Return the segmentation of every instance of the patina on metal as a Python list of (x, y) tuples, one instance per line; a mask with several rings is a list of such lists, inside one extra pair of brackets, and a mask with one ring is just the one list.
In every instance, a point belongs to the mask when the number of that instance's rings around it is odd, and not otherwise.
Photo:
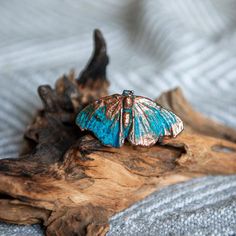
[(128, 90), (124, 90), (122, 95), (116, 94), (104, 97), (93, 102), (84, 108), (76, 117), (76, 124), (83, 130), (91, 130), (97, 138), (106, 146), (121, 147), (126, 139), (133, 145), (149, 146), (153, 145), (157, 142), (161, 142), (164, 137), (176, 137), (183, 129), (183, 123), (181, 119), (172, 112), (164, 108), (154, 101), (148, 98), (140, 96), (135, 96), (133, 91)]

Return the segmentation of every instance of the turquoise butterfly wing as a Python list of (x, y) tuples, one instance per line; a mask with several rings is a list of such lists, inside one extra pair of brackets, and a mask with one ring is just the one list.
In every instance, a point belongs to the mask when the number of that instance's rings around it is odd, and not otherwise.
[(124, 142), (123, 132), (122, 117), (122, 102), (123, 96), (118, 94), (111, 96), (102, 98), (94, 102), (87, 106), (77, 115), (76, 120), (76, 124), (83, 130), (87, 129), (92, 131), (97, 138), (105, 145), (109, 146), (118, 147), (122, 146)]
[(168, 136), (174, 137), (178, 135), (183, 129), (183, 124), (180, 118), (170, 111), (163, 108), (155, 102), (147, 98), (136, 96), (134, 99), (132, 110), (132, 122), (129, 134), (128, 139), (132, 144), (136, 145), (149, 146), (154, 144), (158, 141), (161, 141), (163, 137)]

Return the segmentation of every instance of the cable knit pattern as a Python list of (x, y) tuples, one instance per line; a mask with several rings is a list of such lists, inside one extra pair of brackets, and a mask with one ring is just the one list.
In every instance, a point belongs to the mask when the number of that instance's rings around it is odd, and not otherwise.
[[(110, 64), (108, 70), (108, 77), (111, 82), (110, 93), (121, 92), (125, 89), (134, 90), (136, 94), (155, 98), (163, 91), (177, 86), (181, 86), (187, 98), (195, 108), (210, 117), (236, 128), (236, 23), (236, 0), (228, 0), (102, 0), (98, 1), (90, 0), (85, 1), (71, 0), (60, 1), (52, 0), (38, 0), (34, 1), (26, 0), (11, 0), (0, 2), (0, 148), (0, 158), (9, 157), (16, 157), (22, 141), (23, 132), (38, 108), (42, 106), (36, 92), (38, 85), (48, 83), (52, 85), (57, 78), (71, 68), (75, 68), (78, 73), (82, 69), (87, 61), (92, 49), (92, 32), (94, 28), (101, 28), (108, 44), (108, 52), (110, 56)], [(236, 235), (236, 176), (224, 177), (220, 176), (200, 179), (169, 187), (154, 194), (111, 219), (111, 229), (108, 235)], [(39, 226), (19, 226), (0, 224), (0, 235), (41, 235), (42, 231)]]

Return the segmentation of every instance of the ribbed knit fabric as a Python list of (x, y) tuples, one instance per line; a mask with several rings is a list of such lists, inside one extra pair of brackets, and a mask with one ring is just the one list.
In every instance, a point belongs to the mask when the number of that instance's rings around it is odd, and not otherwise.
[[(236, 128), (236, 13), (236, 0), (112, 0), (88, 1), (68, 0), (64, 1), (48, 0), (11, 0), (0, 2), (0, 158), (9, 157), (17, 157), (24, 130), (41, 104), (36, 91), (38, 85), (48, 83), (52, 85), (57, 78), (71, 68), (75, 68), (78, 73), (84, 66), (92, 51), (92, 32), (94, 28), (100, 28), (106, 38), (110, 60), (108, 71), (108, 77), (111, 83), (110, 93), (120, 92), (124, 89), (132, 89), (137, 94), (155, 98), (163, 91), (174, 87), (178, 85), (182, 87), (185, 95), (195, 108), (210, 117)], [(234, 175), (229, 177), (209, 177), (169, 187), (155, 194), (124, 212), (114, 217), (111, 221), (110, 235), (236, 235), (235, 222), (236, 216), (235, 211), (236, 179)], [(39, 226), (28, 227), (10, 226), (0, 223), (0, 235), (38, 235), (42, 233)]]
[(151, 195), (144, 200), (136, 204), (125, 211), (113, 217), (110, 221), (111, 229), (107, 236), (146, 235), (197, 235), (195, 236), (204, 235), (235, 235), (236, 231), (236, 176), (226, 177), (219, 176), (217, 177), (209, 177), (193, 180), (183, 184), (180, 184), (170, 187), (164, 189)]

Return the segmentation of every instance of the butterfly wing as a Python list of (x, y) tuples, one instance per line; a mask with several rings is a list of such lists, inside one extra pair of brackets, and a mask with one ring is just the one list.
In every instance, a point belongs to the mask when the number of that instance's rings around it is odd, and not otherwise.
[(92, 131), (97, 138), (105, 145), (109, 146), (120, 147), (124, 142), (123, 132), (122, 119), (122, 102), (123, 96), (116, 94), (114, 95), (102, 98), (94, 102), (86, 107), (77, 115), (76, 120), (76, 124), (83, 130), (88, 130)]
[(178, 135), (183, 129), (183, 124), (180, 118), (170, 111), (163, 108), (155, 102), (147, 98), (136, 96), (134, 99), (132, 114), (133, 118), (131, 128), (129, 134), (128, 139), (132, 144), (136, 145), (149, 146), (155, 144), (159, 139), (159, 141), (165, 136), (169, 136), (174, 137)]

